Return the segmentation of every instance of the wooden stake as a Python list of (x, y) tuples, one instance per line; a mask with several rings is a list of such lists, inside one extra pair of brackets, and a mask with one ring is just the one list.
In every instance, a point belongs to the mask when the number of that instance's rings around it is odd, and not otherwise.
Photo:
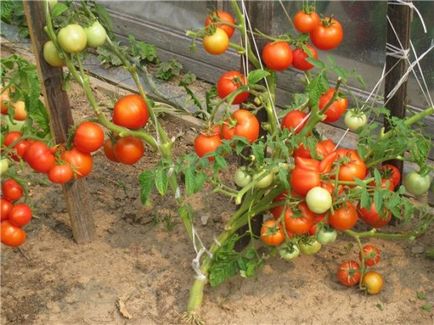
[[(67, 138), (67, 134), (69, 127), (73, 125), (73, 120), (68, 98), (67, 93), (62, 89), (63, 81), (63, 76), (62, 69), (52, 67), (45, 62), (42, 52), (44, 43), (49, 39), (44, 31), (45, 21), (43, 6), (44, 6), (44, 1), (24, 1), (24, 9), (31, 39), (33, 52), (35, 56), (38, 74), (42, 84), (42, 90), (46, 106), (48, 109), (50, 117), (50, 126), (55, 139), (56, 143), (65, 143)], [(95, 227), (90, 208), (87, 187), (84, 179), (78, 179), (63, 186), (64, 195), (71, 222), (72, 229), (74, 240), (78, 243), (86, 243), (92, 241), (95, 236)]]
[[(386, 96), (395, 86), (397, 81), (400, 80), (408, 68), (408, 63), (405, 59), (401, 59), (390, 56), (386, 56), (386, 71), (392, 69), (385, 79), (385, 96), (384, 101), (388, 101), (386, 106), (390, 111), (392, 116), (404, 118), (406, 114), (405, 115), (407, 100), (407, 81), (404, 82), (389, 101)], [(387, 23), (387, 29), (386, 42), (399, 48), (403, 46), (406, 50), (410, 45), (411, 18), (412, 10), (409, 6), (403, 5), (395, 5), (392, 3), (388, 3), (387, 14), (395, 29), (398, 39), (389, 23)], [(392, 164), (398, 168), (402, 176), (403, 164), (402, 160), (393, 160), (386, 162)], [(384, 124), (386, 130), (391, 129), (389, 124), (386, 120)]]

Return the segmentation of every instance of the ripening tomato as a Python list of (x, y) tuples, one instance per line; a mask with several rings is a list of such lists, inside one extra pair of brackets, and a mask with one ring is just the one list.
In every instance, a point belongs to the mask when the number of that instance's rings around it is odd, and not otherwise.
[(2, 221), (8, 219), (10, 211), (12, 210), (13, 206), (11, 202), (4, 198), (0, 198), (0, 221)]
[(340, 283), (346, 286), (350, 287), (355, 285), (359, 283), (361, 277), (360, 266), (356, 261), (350, 260), (351, 261), (346, 261), (340, 264), (337, 273), (337, 277)]
[(290, 183), (293, 191), (298, 195), (305, 196), (309, 190), (317, 186), (320, 186), (321, 182), (320, 175), (319, 171), (313, 170), (304, 169), (300, 167), (296, 167), (291, 171), (291, 176)]
[(343, 231), (351, 229), (357, 222), (358, 218), (358, 214), (356, 209), (351, 202), (348, 202), (339, 208), (334, 210), (334, 213), (329, 216), (329, 223), (335, 230)]
[(370, 267), (375, 265), (378, 264), (381, 258), (381, 253), (380, 249), (375, 246), (370, 244), (366, 244), (365, 246), (364, 244), (362, 251), (359, 253), (359, 257), (361, 261), (362, 259), (362, 253), (364, 259), (365, 265)]
[(112, 139), (111, 140), (110, 138), (105, 141), (103, 149), (105, 154), (108, 159), (115, 162), (119, 162), (119, 161), (116, 157), (113, 150), (115, 149), (113, 148), (115, 143)]
[(310, 12), (307, 12), (303, 10), (301, 10), (296, 13), (293, 20), (294, 26), (299, 32), (304, 33), (309, 33), (315, 29), (320, 23), (320, 18), (318, 14), (314, 11)]
[(73, 147), (72, 149), (63, 153), (61, 157), (66, 162), (70, 165), (76, 177), (78, 178), (87, 176), (91, 172), (93, 165), (93, 160), (90, 154), (84, 153), (80, 151)]
[(306, 71), (311, 69), (315, 66), (305, 60), (310, 57), (316, 59), (318, 59), (318, 54), (314, 47), (308, 44), (306, 44), (307, 52), (302, 48), (298, 48), (293, 51), (293, 61), (292, 63), (294, 68), (304, 71)]
[(350, 150), (341, 148), (336, 151), (339, 159), (343, 162), (339, 170), (338, 179), (342, 181), (353, 181), (356, 179), (364, 179), (367, 173), (367, 169), (366, 165), (355, 150)]
[(381, 172), (383, 178), (389, 180), (390, 180), (393, 185), (393, 189), (395, 189), (399, 184), (401, 180), (401, 174), (398, 168), (395, 166), (391, 164), (384, 164), (381, 168), (380, 172)]
[(50, 65), (54, 67), (61, 67), (65, 65), (65, 61), (61, 58), (57, 49), (53, 42), (50, 40), (45, 43), (43, 47), (43, 56), (46, 62)]
[(343, 39), (343, 29), (341, 25), (337, 20), (333, 18), (328, 17), (323, 19), (321, 23), (314, 28), (310, 33), (310, 38), (313, 44), (318, 48), (322, 50), (330, 50), (335, 48), (339, 46)]
[[(219, 135), (215, 134), (210, 134), (200, 133), (196, 138), (194, 142), (194, 146), (196, 154), (200, 157), (202, 157), (207, 154), (215, 152), (218, 147), (222, 144), (222, 141)], [(213, 157), (209, 157), (212, 158), (213, 160)]]
[(7, 114), (8, 112), (8, 104), (9, 106), (10, 97), (9, 96), (10, 92), (9, 88), (5, 88), (7, 89), (0, 89), (1, 94), (0, 95), (1, 113), (2, 114)]
[(364, 276), (362, 280), (362, 284), (368, 293), (369, 294), (378, 294), (382, 289), (384, 284), (384, 280), (382, 275), (380, 273), (373, 271), (368, 271)]
[(66, 164), (62, 165), (56, 165), (52, 168), (50, 170), (48, 173), (48, 177), (51, 182), (59, 184), (64, 184), (72, 180), (74, 176), (74, 174), (73, 170), (69, 164)]
[(285, 226), (288, 232), (294, 234), (304, 234), (308, 233), (314, 222), (314, 213), (309, 209), (305, 202), (299, 204), (297, 208), (295, 209), (286, 208), (285, 213)]
[(149, 118), (149, 114), (145, 100), (140, 95), (136, 94), (132, 94), (125, 96), (121, 97), (116, 103), (114, 107), (112, 119), (114, 124), (126, 127), (132, 129), (138, 129), (144, 127), (147, 123)]
[[(247, 80), (244, 75), (237, 71), (228, 71), (223, 74), (219, 79), (217, 83), (217, 93), (220, 98), (223, 99), (225, 98), (242, 86), (247, 85)], [(246, 101), (249, 96), (249, 92), (242, 92), (233, 99), (232, 104), (240, 104)]]
[(105, 28), (97, 21), (96, 20), (93, 24), (88, 27), (84, 29), (86, 34), (87, 40), (87, 46), (90, 47), (96, 48), (103, 45), (106, 41), (107, 37), (107, 34)]
[(207, 52), (211, 54), (216, 55), (222, 54), (228, 49), (229, 45), (229, 38), (225, 31), (222, 29), (217, 27), (214, 32), (214, 33), (210, 35), (206, 35), (203, 39), (203, 46), (206, 51)]
[(306, 124), (307, 120), (306, 115), (307, 117), (307, 114), (299, 110), (294, 110), (289, 112), (285, 115), (285, 116), (282, 121), (282, 128), (286, 128), (291, 131), (293, 130), (297, 134), (302, 131), (302, 130)]
[(22, 197), (24, 191), (22, 186), (16, 181), (13, 179), (7, 179), (2, 182), (1, 190), (2, 190), (3, 197), (10, 202), (14, 202)]
[(102, 128), (99, 124), (92, 122), (87, 121), (80, 124), (76, 130), (73, 141), (75, 147), (80, 151), (84, 153), (90, 153), (95, 151), (99, 149), (103, 145), (104, 141), (104, 132)]
[(35, 141), (30, 145), (26, 151), (24, 156), (24, 160), (37, 172), (47, 173), (55, 164), (55, 157), (46, 144), (40, 141)]
[(285, 237), (281, 226), (279, 222), (275, 220), (271, 219), (264, 222), (261, 228), (261, 235), (260, 237), (263, 242), (268, 245), (273, 246), (278, 246), (284, 241)]
[(211, 24), (215, 24), (217, 26), (216, 27), (220, 28), (225, 31), (225, 32), (230, 39), (234, 33), (234, 29), (235, 21), (232, 15), (225, 11), (219, 10), (214, 12), (213, 12), (208, 16), (207, 17), (205, 21), (205, 26), (207, 26)]
[(371, 205), (370, 209), (360, 208), (359, 211), (362, 220), (363, 220), (369, 225), (375, 228), (380, 228), (386, 225), (390, 222), (391, 218), (391, 212), (385, 209), (382, 216), (378, 213), (374, 202), (372, 202)]
[(70, 53), (78, 53), (82, 51), (86, 48), (87, 41), (87, 37), (85, 31), (80, 25), (76, 24), (70, 24), (60, 30), (57, 36), (57, 41), (58, 39), (59, 44), (64, 51)]
[(32, 211), (30, 207), (26, 204), (22, 203), (15, 205), (10, 212), (9, 215), (8, 221), (9, 221), (11, 225), (21, 228), (26, 225), (31, 221), (32, 217)]
[(13, 104), (14, 114), (13, 118), (17, 121), (24, 121), (27, 117), (27, 112), (25, 106), (25, 102), (21, 100), (19, 100)]
[(287, 69), (291, 65), (293, 60), (293, 56), (292, 51), (288, 43), (284, 41), (275, 41), (265, 45), (262, 51), (262, 58), (265, 66), (271, 70), (276, 71), (282, 71)]
[(26, 238), (26, 233), (20, 228), (12, 225), (6, 220), (7, 221), (2, 221), (0, 225), (0, 234), (1, 242), (6, 245), (13, 247), (17, 247), (24, 243), (24, 242)]
[(139, 160), (140, 160), (144, 153), (145, 149), (142, 140), (131, 136), (127, 136), (120, 139), (114, 144), (113, 149), (114, 154), (116, 158), (121, 163), (130, 165), (134, 164)]
[[(348, 102), (347, 98), (338, 95), (331, 105), (326, 109), (325, 114), (326, 118), (323, 120), (326, 122), (334, 122), (340, 119), (340, 118), (345, 112), (348, 106)], [(325, 108), (328, 103), (332, 98), (334, 96), (335, 90), (334, 88), (330, 88), (329, 90), (320, 97), (319, 103), (319, 107), (321, 110)]]
[[(257, 140), (259, 136), (259, 131), (260, 125), (258, 120), (254, 114), (247, 110), (239, 109), (232, 113), (231, 120), (225, 123), (222, 128), (222, 135), (224, 139), (231, 139), (235, 136), (243, 137), (247, 139), (251, 143)], [(232, 124), (235, 123), (235, 125)]]

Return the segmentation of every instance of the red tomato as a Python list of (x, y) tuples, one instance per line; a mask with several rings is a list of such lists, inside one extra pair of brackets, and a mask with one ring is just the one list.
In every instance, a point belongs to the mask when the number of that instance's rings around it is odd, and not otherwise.
[(48, 173), (48, 177), (51, 182), (59, 184), (64, 184), (70, 181), (71, 181), (74, 176), (73, 170), (69, 164), (64, 164), (66, 165), (57, 165), (50, 169)]
[(316, 147), (316, 151), (318, 155), (320, 158), (324, 158), (330, 154), (331, 153), (335, 151), (335, 147), (336, 147), (335, 143), (331, 140), (329, 139), (319, 141)]
[(310, 229), (314, 223), (314, 213), (310, 210), (304, 202), (300, 203), (297, 209), (292, 209), (287, 208), (285, 211), (285, 226), (288, 232), (294, 234), (299, 234), (297, 235), (308, 233)]
[(143, 155), (145, 150), (143, 143), (140, 139), (130, 136), (124, 137), (120, 139), (114, 144), (113, 149), (114, 154), (116, 158), (120, 162), (126, 164), (131, 165), (135, 163), (140, 160)]
[(148, 121), (149, 115), (146, 103), (144, 99), (140, 95), (136, 94), (131, 94), (120, 98), (116, 103), (114, 107), (113, 114), (113, 123), (122, 126), (132, 129), (138, 129), (144, 127)]
[(361, 218), (369, 225), (375, 228), (380, 228), (386, 225), (390, 222), (391, 218), (391, 212), (389, 211), (384, 210), (384, 215), (380, 216), (377, 210), (374, 202), (372, 202), (369, 210), (364, 208), (360, 208), (359, 211)]
[(334, 213), (329, 216), (329, 224), (335, 229), (341, 231), (348, 230), (352, 228), (356, 224), (358, 219), (358, 215), (355, 207), (348, 201), (346, 204), (339, 208), (334, 210)]
[[(273, 208), (270, 211), (274, 217), (275, 218), (277, 219), (281, 217), (283, 212), (286, 208), (285, 205), (281, 205)], [(273, 202), (278, 202), (287, 200), (286, 199), (288, 194), (287, 191), (281, 192), (278, 196), (273, 199)]]
[(319, 169), (320, 173), (323, 174), (328, 173), (331, 171), (332, 167), (338, 156), (336, 152), (331, 152), (330, 154), (323, 158), (324, 159), (320, 162)]
[(274, 71), (282, 71), (286, 69), (291, 65), (293, 60), (293, 56), (292, 51), (288, 43), (283, 41), (275, 41), (265, 45), (262, 51), (262, 58), (264, 63), (266, 67)]
[(337, 277), (340, 283), (346, 286), (350, 287), (355, 285), (360, 282), (361, 275), (360, 270), (360, 266), (356, 261), (350, 260), (352, 261), (346, 261), (340, 264), (340, 265), (337, 272)]
[(27, 162), (34, 170), (38, 172), (47, 173), (55, 164), (55, 158), (50, 150), (47, 145), (40, 141), (34, 141), (28, 148), (25, 153), (24, 158)]
[[(338, 96), (335, 100), (327, 109), (325, 113), (326, 117), (324, 120), (326, 122), (334, 122), (338, 120), (346, 111), (348, 106), (348, 102), (347, 98)], [(330, 88), (327, 92), (320, 97), (319, 103), (319, 107), (321, 110), (325, 108), (328, 103), (332, 98), (334, 96), (335, 90), (334, 88)]]
[(104, 144), (104, 152), (107, 158), (112, 161), (116, 162), (120, 162), (119, 161), (116, 157), (113, 150), (115, 149), (113, 148), (115, 143), (111, 140), (113, 139), (107, 139)]
[(12, 145), (14, 143), (16, 144), (18, 139), (20, 139), (22, 135), (22, 133), (18, 131), (11, 131), (13, 132), (8, 132), (5, 136), (3, 144), (8, 147)]
[(271, 219), (264, 222), (261, 228), (261, 235), (260, 237), (263, 242), (268, 245), (273, 246), (278, 246), (284, 241), (285, 237), (281, 226), (279, 222)]
[(76, 177), (78, 178), (87, 176), (91, 172), (93, 165), (93, 160), (90, 154), (84, 153), (80, 151), (73, 147), (72, 149), (63, 153), (61, 157), (66, 162), (70, 165)]
[(19, 204), (16, 204), (12, 209), (9, 214), (9, 216), (8, 221), (9, 221), (11, 225), (21, 228), (26, 225), (31, 221), (32, 215), (32, 211), (28, 205), (23, 203)]
[(2, 221), (8, 219), (10, 211), (12, 210), (13, 206), (9, 201), (4, 198), (0, 198), (0, 221)]
[(307, 61), (305, 60), (310, 57), (311, 57), (315, 59), (318, 59), (318, 54), (316, 50), (310, 45), (306, 43), (306, 46), (310, 55), (307, 54), (302, 48), (298, 48), (293, 51), (293, 61), (292, 63), (294, 68), (304, 71), (305, 71), (309, 70), (313, 68), (313, 65)]
[(212, 24), (216, 25), (215, 26), (224, 30), (229, 38), (233, 36), (234, 30), (235, 21), (232, 15), (225, 11), (219, 10), (212, 13), (208, 16), (207, 17), (205, 21), (205, 26)]
[[(20, 140), (14, 147), (15, 151), (16, 149), (17, 156), (23, 158), (28, 149), (33, 142), (34, 144), (34, 141), (32, 140)], [(18, 159), (15, 160), (18, 160), (19, 159), (16, 157), (14, 157)]]
[(295, 157), (295, 166), (301, 168), (309, 170), (318, 171), (319, 171), (320, 162), (316, 160), (308, 158)]
[[(238, 89), (238, 88), (247, 84), (247, 78), (238, 71), (228, 71), (222, 75), (219, 79), (217, 83), (217, 93), (220, 98), (224, 99), (230, 94)], [(233, 99), (232, 104), (239, 104), (245, 102), (249, 96), (249, 92), (242, 92)]]
[(84, 153), (90, 153), (95, 151), (99, 149), (103, 145), (104, 141), (104, 132), (100, 125), (92, 122), (82, 122), (76, 130), (73, 142), (75, 147), (80, 151)]
[(257, 140), (259, 136), (259, 131), (260, 125), (258, 120), (255, 115), (248, 111), (243, 109), (239, 109), (232, 113), (231, 118), (236, 124), (233, 126), (231, 121), (225, 123), (222, 128), (222, 135), (224, 139), (231, 139), (235, 136), (243, 137), (247, 139), (251, 143)]
[(390, 180), (393, 186), (393, 190), (400, 184), (401, 178), (401, 174), (398, 168), (395, 166), (391, 164), (385, 164), (381, 167), (381, 171), (383, 178)]
[(306, 118), (307, 114), (301, 111), (297, 110), (293, 110), (293, 111), (288, 112), (285, 116), (282, 121), (282, 128), (286, 128), (289, 130), (295, 130), (296, 135), (297, 134), (302, 131), (302, 130), (306, 124), (308, 119)]
[(318, 48), (322, 50), (330, 50), (335, 48), (339, 46), (343, 39), (343, 29), (340, 23), (335, 19), (330, 17), (323, 19), (321, 24), (317, 25), (310, 33), (310, 37), (313, 44)]
[(13, 202), (21, 198), (23, 194), (23, 189), (21, 185), (13, 179), (8, 179), (2, 182), (2, 187), (1, 187), (4, 198), (10, 202)]
[(296, 167), (291, 171), (291, 176), (290, 183), (293, 191), (298, 195), (305, 196), (309, 190), (316, 186), (320, 186), (321, 182), (320, 175), (318, 171), (304, 169), (300, 167)]
[(1, 242), (6, 245), (13, 247), (17, 247), (24, 243), (24, 242), (26, 238), (26, 233), (20, 228), (12, 225), (7, 221), (2, 221), (0, 225), (0, 232)]
[(296, 13), (296, 14), (293, 21), (294, 22), (294, 26), (299, 32), (304, 33), (309, 33), (315, 29), (320, 23), (320, 19), (319, 15), (315, 12), (314, 11), (309, 13), (302, 10), (301, 10)]
[(367, 167), (358, 154), (355, 150), (339, 149), (336, 151), (338, 156), (343, 162), (340, 167), (339, 172), (338, 179), (342, 181), (353, 181), (356, 179), (365, 179), (367, 171)]
[[(215, 152), (218, 147), (222, 144), (222, 141), (219, 135), (215, 134), (209, 134), (200, 133), (196, 138), (194, 142), (194, 146), (196, 154), (200, 157), (202, 157), (207, 154)], [(209, 158), (213, 159), (215, 158), (211, 157)]]
[(362, 259), (362, 253), (364, 259), (365, 265), (370, 267), (375, 265), (378, 264), (381, 258), (381, 253), (380, 249), (375, 246), (370, 244), (366, 244), (365, 246), (364, 244), (362, 251), (359, 253), (359, 257), (361, 261)]

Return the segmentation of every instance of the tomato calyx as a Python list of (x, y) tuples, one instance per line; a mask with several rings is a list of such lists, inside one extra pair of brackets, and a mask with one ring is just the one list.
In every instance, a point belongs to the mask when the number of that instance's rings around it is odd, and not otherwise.
[(289, 241), (279, 246), (278, 251), (279, 254), (281, 258), (287, 261), (293, 260), (294, 259), (300, 255), (300, 250), (297, 244), (291, 241)]

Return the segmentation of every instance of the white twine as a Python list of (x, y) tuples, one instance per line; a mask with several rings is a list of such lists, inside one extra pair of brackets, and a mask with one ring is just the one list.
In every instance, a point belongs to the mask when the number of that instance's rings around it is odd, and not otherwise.
[[(200, 238), (194, 226), (192, 224), (192, 239), (193, 247), (196, 253), (196, 257), (192, 260), (192, 267), (196, 274), (195, 278), (201, 280), (205, 280), (206, 276), (201, 272), (200, 267), (200, 260), (203, 254), (206, 253), (211, 258), (213, 257), (212, 253), (208, 251)], [(199, 251), (196, 243), (196, 239), (197, 240), (201, 247)]]
[[(257, 43), (255, 39), (254, 34), (246, 8), (244, 1), (245, 0), (241, 0), (242, 7), (244, 16), (245, 16), (246, 22), (247, 22), (246, 27), (248, 27), (252, 35), (252, 39), (255, 51), (259, 61), (260, 67), (263, 71), (265, 69), (264, 68), (261, 61), (261, 57)], [(280, 128), (280, 123), (277, 114), (275, 106), (269, 86), (267, 79), (266, 78), (264, 79), (267, 90), (268, 96), (269, 94), (269, 99), (272, 105), (273, 112), (278, 125)], [(246, 30), (246, 35), (247, 33), (247, 28)]]
[(215, 236), (213, 238), (214, 242), (218, 245), (217, 246), (221, 247), (222, 245), (221, 244)]
[(279, 0), (279, 4), (280, 2), (281, 7), (285, 14), (293, 29), (296, 29), (294, 28), (294, 24), (284, 5), (282, 1), (283, 0)]
[[(412, 70), (412, 71), (419, 86), (428, 104), (432, 107), (434, 106), (432, 98), (424, 76), (424, 74), (420, 65), (419, 61), (417, 61), (418, 70), (419, 70), (421, 77), (422, 80), (425, 87), (425, 92), (418, 78), (415, 70)], [(417, 58), (418, 58), (416, 51), (413, 44), (411, 40), (410, 41), (411, 48), (416, 59)], [(433, 44), (433, 40), (431, 40), (431, 47)]]
[(424, 33), (427, 33), (427, 29), (423, 18), (421, 14), (415, 5), (410, 1), (398, 0), (394, 0), (396, 1), (389, 1), (388, 4), (395, 5), (404, 5), (409, 7), (416, 12), (423, 27), (424, 31)]

